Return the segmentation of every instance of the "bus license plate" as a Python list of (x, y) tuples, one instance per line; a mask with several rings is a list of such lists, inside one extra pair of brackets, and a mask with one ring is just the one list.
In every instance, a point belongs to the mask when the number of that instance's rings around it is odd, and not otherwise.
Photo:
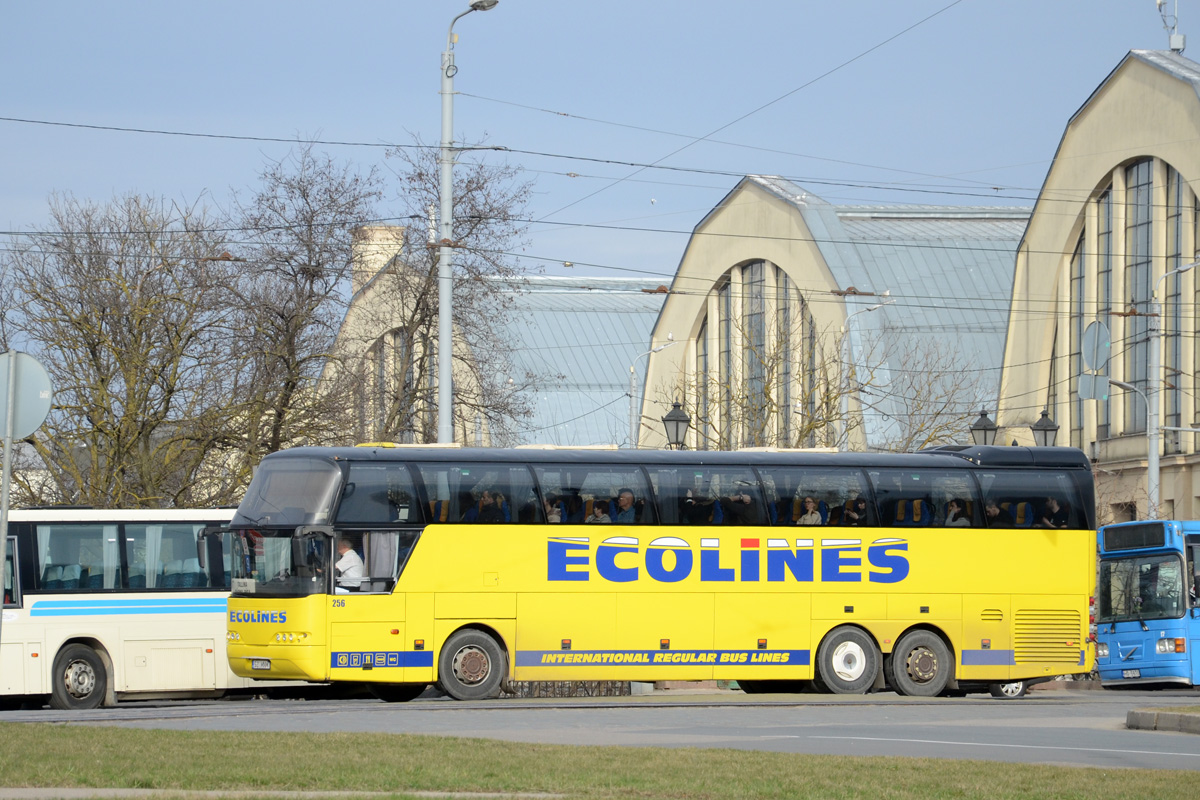
[(1140, 678), (1140, 669), (1127, 669), (1122, 672), (1124, 678)]
[(251, 668), (254, 670), (269, 670), (271, 667), (271, 663), (270, 659), (251, 659)]

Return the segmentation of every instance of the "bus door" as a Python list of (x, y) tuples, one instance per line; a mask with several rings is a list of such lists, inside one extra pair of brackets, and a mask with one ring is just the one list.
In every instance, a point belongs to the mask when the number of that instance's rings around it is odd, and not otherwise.
[[(18, 626), (22, 601), (21, 571), (15, 567), (18, 563), (16, 536), (10, 536), (7, 540), (5, 560), (3, 567), (3, 599), (0, 624), (0, 634), (7, 643), (0, 647), (0, 695), (21, 694), (31, 691), (28, 686), (38, 686), (35, 662), (25, 656), (26, 649), (37, 644), (23, 641), (30, 632), (27, 627)], [(24, 675), (26, 670), (31, 674)]]
[[(420, 652), (406, 628), (405, 596), (393, 594), (397, 581), (420, 534), (420, 528), (335, 530), (330, 557), (332, 582), (327, 602), (330, 627), (330, 679), (378, 682), (429, 681), (432, 676), (432, 636), (419, 630), (414, 637), (422, 642)], [(304, 537), (297, 537), (297, 546), (305, 548)], [(423, 670), (419, 676), (410, 672), (417, 667)], [(299, 552), (297, 558), (308, 557)]]
[(211, 526), (203, 529), (197, 539), (197, 556), (202, 572), (207, 576), (208, 586), (229, 588), (230, 584), (230, 566), (231, 558), (228, 543), (229, 527)]
[(1200, 536), (1187, 536), (1185, 548), (1185, 578), (1187, 590), (1186, 608), (1184, 620), (1191, 673), (1191, 684), (1195, 686), (1200, 685)]

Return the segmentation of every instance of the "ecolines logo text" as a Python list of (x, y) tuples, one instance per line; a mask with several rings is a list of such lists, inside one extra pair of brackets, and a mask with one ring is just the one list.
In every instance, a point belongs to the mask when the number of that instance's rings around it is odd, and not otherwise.
[(239, 611), (229, 611), (229, 622), (234, 623), (286, 623), (286, 611)]
[(698, 552), (686, 540), (676, 537), (658, 537), (643, 549), (635, 537), (617, 536), (604, 539), (593, 550), (588, 537), (556, 537), (548, 541), (548, 581), (590, 581), (593, 574), (603, 580), (620, 583), (640, 581), (644, 575), (652, 581), (668, 583), (683, 581), (697, 571), (700, 582), (854, 582), (897, 583), (908, 577), (910, 566), (907, 556), (908, 542), (899, 538), (879, 538), (865, 545), (860, 539), (796, 539), (794, 546), (785, 539), (765, 539), (747, 538), (740, 539), (740, 553), (731, 552), (731, 548), (720, 549), (720, 539), (701, 538)]

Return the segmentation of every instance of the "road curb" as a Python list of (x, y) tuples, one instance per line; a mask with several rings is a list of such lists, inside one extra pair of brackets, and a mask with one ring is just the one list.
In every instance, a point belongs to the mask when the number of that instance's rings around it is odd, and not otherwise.
[(1193, 734), (1200, 734), (1200, 715), (1144, 710), (1132, 710), (1127, 713), (1126, 725), (1127, 729), (1152, 730), (1163, 732), (1177, 732)]

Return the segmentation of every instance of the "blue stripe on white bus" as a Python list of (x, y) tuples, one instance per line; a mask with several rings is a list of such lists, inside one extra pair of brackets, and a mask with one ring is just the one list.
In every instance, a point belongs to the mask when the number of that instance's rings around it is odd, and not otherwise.
[(145, 614), (221, 613), (226, 611), (227, 603), (226, 597), (208, 598), (156, 598), (138, 598), (36, 601), (31, 605), (30, 616), (140, 615)]

